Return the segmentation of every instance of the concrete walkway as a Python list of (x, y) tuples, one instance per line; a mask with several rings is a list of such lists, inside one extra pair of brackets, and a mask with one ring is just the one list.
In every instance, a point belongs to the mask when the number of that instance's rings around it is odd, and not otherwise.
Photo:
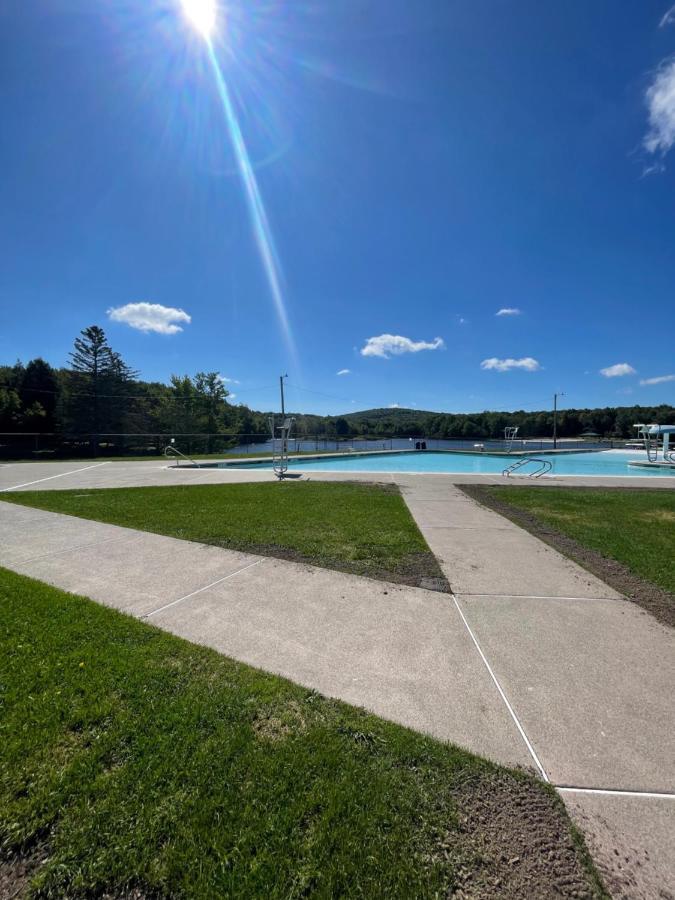
[[(597, 579), (495, 513), (485, 510), (453, 486), (454, 476), (397, 475), (405, 499), (453, 587), (453, 596), (407, 588), (307, 566), (218, 549), (0, 502), (0, 565), (98, 600), (219, 651), (505, 763), (530, 767), (559, 787), (567, 805), (586, 832), (596, 858), (617, 897), (667, 897), (675, 881), (675, 758), (673, 686), (675, 675), (674, 634)], [(117, 480), (111, 463), (89, 468), (70, 463), (66, 472), (30, 473), (44, 478), (34, 488), (111, 486), (148, 479), (161, 484), (178, 474), (182, 483), (209, 481), (215, 473), (205, 470), (170, 471), (144, 463)], [(23, 475), (2, 469), (0, 483), (5, 489), (24, 484)], [(269, 480), (269, 472), (247, 472), (248, 480)]]
[(474, 502), (456, 487), (413, 478), (401, 482), (404, 498), (451, 584), (455, 602), (483, 658), (523, 730), (524, 735), (548, 777), (560, 790), (571, 813), (584, 829), (596, 859), (616, 897), (671, 897), (675, 895), (675, 712), (672, 689), (675, 680), (675, 634), (605, 584), (511, 522)]

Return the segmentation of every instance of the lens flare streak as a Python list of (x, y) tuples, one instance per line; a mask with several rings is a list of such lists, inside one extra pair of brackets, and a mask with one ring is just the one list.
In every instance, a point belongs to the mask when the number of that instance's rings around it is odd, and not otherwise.
[(223, 75), (211, 41), (207, 39), (207, 49), (235, 155), (237, 165), (243, 182), (254, 234), (285, 341), (293, 362), (296, 363), (296, 352), (285, 305), (281, 284), (280, 267), (273, 237), (264, 204), (232, 102), (229, 90)]

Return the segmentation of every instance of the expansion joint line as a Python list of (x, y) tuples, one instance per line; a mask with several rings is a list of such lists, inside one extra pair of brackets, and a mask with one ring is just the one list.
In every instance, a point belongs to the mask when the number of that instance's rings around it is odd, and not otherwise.
[(451, 595), (456, 608), (485, 666), (503, 701), (535, 764), (540, 774), (544, 781), (550, 782), (549, 778), (518, 718), (487, 659), (458, 602), (456, 597), (453, 592)]
[(630, 790), (578, 787), (563, 785), (556, 785), (556, 790), (561, 793), (582, 794), (607, 796), (630, 797), (650, 799), (658, 799), (675, 800), (675, 793), (641, 790)]
[(12, 486), (7, 488), (0, 489), (0, 493), (7, 492), (58, 478), (79, 473), (108, 464), (108, 461), (103, 462), (77, 469), (51, 476), (50, 476), (26, 483)]
[(259, 565), (265, 561), (263, 557), (223, 577), (188, 594), (162, 606), (140, 617), (142, 619), (147, 619), (201, 593), (217, 585), (238, 575), (247, 570)]

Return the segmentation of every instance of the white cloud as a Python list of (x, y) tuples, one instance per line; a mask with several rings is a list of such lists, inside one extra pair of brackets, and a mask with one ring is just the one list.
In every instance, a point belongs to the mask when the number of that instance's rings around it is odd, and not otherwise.
[(674, 23), (675, 23), (675, 5), (670, 8), (667, 11), (663, 16), (659, 24), (660, 28), (666, 27)]
[(640, 385), (645, 386), (661, 384), (675, 381), (675, 374), (661, 376), (645, 379), (640, 380)]
[(239, 380), (223, 376), (224, 375), (219, 375), (219, 379), (225, 384), (240, 384)]
[(388, 405), (389, 410), (390, 409), (397, 409), (401, 408), (401, 405), (397, 403), (392, 403)]
[(600, 374), (607, 378), (618, 377), (629, 375), (636, 374), (636, 370), (632, 366), (627, 363), (619, 363), (600, 370)]
[(383, 358), (387, 358), (391, 355), (401, 355), (407, 353), (415, 353), (425, 350), (431, 350), (444, 349), (445, 345), (443, 339), (439, 337), (434, 338), (432, 342), (414, 341), (409, 338), (397, 335), (383, 334), (378, 336), (369, 338), (360, 352), (362, 356), (371, 356)]
[(108, 309), (107, 314), (111, 321), (124, 323), (135, 329), (145, 332), (153, 332), (168, 335), (175, 334), (183, 330), (179, 323), (191, 324), (191, 316), (182, 310), (157, 304), (138, 302)]
[(661, 65), (657, 72), (652, 83), (647, 89), (645, 98), (648, 109), (649, 130), (644, 139), (644, 146), (648, 152), (664, 155), (675, 145), (675, 59), (671, 59)]
[(227, 400), (230, 401), (236, 399), (237, 395), (236, 393), (231, 393), (231, 391), (228, 395)]
[(345, 368), (340, 370), (336, 373), (338, 376), (342, 376), (351, 374), (351, 370), (347, 368)]
[(501, 359), (495, 357), (481, 361), (481, 369), (503, 372), (509, 371), (515, 369), (520, 369), (531, 372), (537, 371), (541, 369), (540, 363), (535, 359), (530, 357), (526, 357), (518, 359), (511, 358)]
[(517, 308), (502, 308), (497, 311), (496, 316), (518, 316), (522, 314), (521, 310)]
[(651, 175), (656, 175), (661, 174), (667, 170), (665, 164), (660, 161), (656, 161), (655, 163), (645, 166), (644, 166), (641, 177), (647, 177)]

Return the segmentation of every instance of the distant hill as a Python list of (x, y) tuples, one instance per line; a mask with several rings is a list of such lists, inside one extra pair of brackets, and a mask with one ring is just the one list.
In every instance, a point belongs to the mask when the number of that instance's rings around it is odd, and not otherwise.
[[(318, 420), (314, 417), (308, 417), (307, 428), (320, 428), (338, 435), (411, 436), (449, 438), (502, 438), (506, 426), (518, 426), (520, 437), (550, 437), (553, 429), (553, 413), (551, 409), (534, 411), (519, 410), (510, 412), (488, 410), (474, 413), (447, 413), (405, 408), (376, 408)], [(575, 437), (585, 432), (593, 432), (606, 437), (634, 437), (633, 425), (638, 422), (654, 422), (665, 424), (675, 421), (675, 407), (666, 404), (657, 406), (610, 407), (589, 409), (566, 408), (558, 411), (557, 425), (559, 437)]]
[(429, 416), (443, 414), (437, 412), (425, 410), (420, 410), (416, 408), (392, 407), (386, 407), (346, 413), (343, 417), (351, 421), (360, 420), (366, 418), (372, 421), (379, 421), (385, 419), (391, 419), (402, 420), (414, 416)]

